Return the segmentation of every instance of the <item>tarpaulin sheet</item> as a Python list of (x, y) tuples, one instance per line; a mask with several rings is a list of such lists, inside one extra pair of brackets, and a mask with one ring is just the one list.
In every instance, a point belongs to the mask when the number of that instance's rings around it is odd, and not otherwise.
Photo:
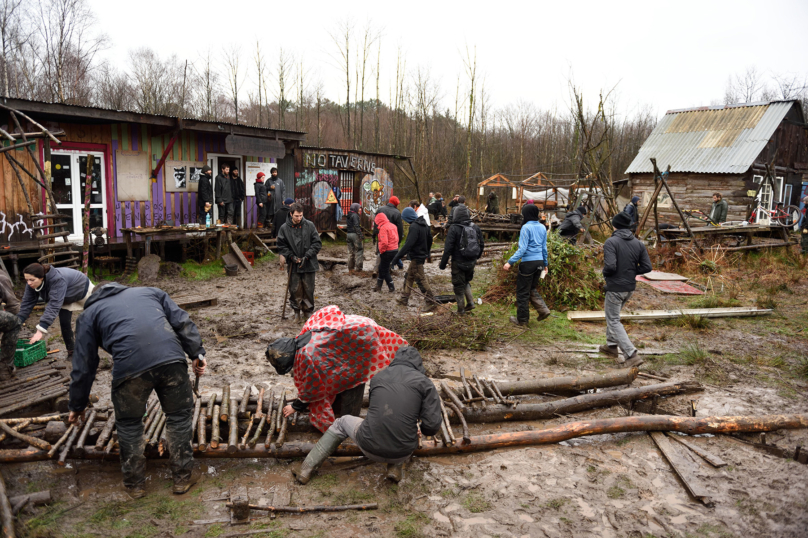
[(699, 295), (704, 294), (704, 292), (685, 283), (680, 281), (652, 281), (641, 275), (637, 275), (636, 280), (647, 284), (652, 287), (666, 293), (682, 294), (687, 295)]
[(300, 334), (312, 330), (311, 342), (296, 352), (293, 372), (294, 382), (298, 392), (298, 399), (309, 404), (310, 421), (320, 432), (325, 432), (335, 419), (332, 405), (337, 394), (367, 382), (390, 363), (400, 347), (408, 345), (404, 339), (395, 333), (376, 324), (372, 319), (361, 316), (343, 314), (337, 306), (331, 305), (319, 310), (305, 323)]

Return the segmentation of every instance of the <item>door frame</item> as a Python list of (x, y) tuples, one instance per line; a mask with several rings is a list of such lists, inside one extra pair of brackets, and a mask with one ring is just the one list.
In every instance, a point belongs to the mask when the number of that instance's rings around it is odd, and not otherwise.
[[(224, 158), (227, 160), (234, 160), (238, 161), (239, 174), (242, 181), (245, 181), (244, 176), (244, 160), (243, 156), (220, 153), (207, 153), (207, 163), (211, 168), (213, 173), (211, 178), (212, 182), (212, 187), (215, 193), (215, 178), (220, 173), (219, 162), (219, 158)], [(215, 224), (218, 218), (218, 206), (215, 202), (215, 197), (214, 195), (213, 214), (212, 219)], [(241, 216), (242, 220), (246, 218), (246, 214), (245, 208), (242, 208)], [(237, 223), (239, 227), (243, 227), (241, 223)], [(246, 200), (242, 203), (246, 206)]]
[[(81, 157), (91, 155), (102, 160), (100, 168), (102, 176), (100, 180), (101, 185), (101, 203), (91, 203), (91, 208), (101, 206), (103, 222), (108, 222), (108, 194), (109, 188), (107, 174), (107, 163), (108, 157), (105, 151), (89, 149), (75, 149), (67, 147), (61, 147), (52, 150), (52, 155), (69, 155), (71, 159), (71, 176), (73, 176), (75, 171), (80, 176), (81, 170), (78, 165)], [(79, 196), (73, 196), (74, 204), (57, 204), (57, 212), (61, 206), (70, 205), (73, 209), (73, 228), (75, 232), (77, 226), (81, 231), (70, 235), (67, 239), (71, 242), (83, 241), (83, 230), (77, 223), (82, 221), (84, 205), (83, 193), (80, 188), (80, 177), (77, 182), (74, 177), (71, 177), (71, 186), (74, 190), (74, 195), (77, 191)], [(109, 228), (105, 225), (108, 231), (103, 237), (109, 237)], [(72, 160), (75, 155), (76, 161)]]

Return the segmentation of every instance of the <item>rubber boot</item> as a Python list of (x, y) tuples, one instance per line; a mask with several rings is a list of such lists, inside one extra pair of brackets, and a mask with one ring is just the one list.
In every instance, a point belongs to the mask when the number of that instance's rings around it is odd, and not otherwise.
[(457, 302), (457, 315), (464, 315), (465, 311), (464, 302), (465, 304), (465, 295), (463, 294), (457, 294), (455, 295)]
[(425, 305), (424, 312), (431, 312), (435, 311), (438, 305), (435, 301), (432, 293), (427, 293), (429, 294), (425, 294)]
[(475, 307), (474, 300), (470, 284), (467, 284), (464, 291), (466, 302), (465, 312), (470, 313)]
[(343, 437), (329, 430), (327, 430), (302, 463), (299, 469), (293, 469), (292, 473), (298, 482), (304, 485), (310, 481), (312, 475), (336, 449), (342, 441)]
[(373, 291), (376, 292), (380, 292), (382, 286), (383, 280), (379, 279), (378, 278), (375, 287), (374, 285)]
[(388, 289), (391, 293), (395, 292), (395, 287), (393, 282), (389, 282), (388, 285)]
[(403, 479), (404, 475), (404, 463), (400, 463), (396, 464), (387, 464), (387, 473), (386, 478), (391, 481), (395, 483), (399, 483)]
[(551, 315), (551, 313), (545, 302), (536, 290), (531, 290), (530, 299), (530, 303), (536, 310), (538, 314), (537, 319), (538, 321), (542, 321)]
[(296, 323), (300, 323), (301, 321), (301, 316), (300, 311), (296, 310), (295, 312), (294, 310), (294, 317), (293, 322)]
[(407, 308), (408, 305), (409, 297), (410, 296), (406, 295), (401, 294), (403, 295), (397, 300), (397, 304)]
[(510, 316), (509, 319), (510, 322), (518, 326), (528, 326), (529, 322), (520, 322), (517, 317), (513, 316)]

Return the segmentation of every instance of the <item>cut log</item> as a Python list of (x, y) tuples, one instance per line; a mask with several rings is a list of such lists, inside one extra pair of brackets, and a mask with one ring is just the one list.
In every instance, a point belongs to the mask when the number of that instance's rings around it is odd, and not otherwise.
[[(505, 397), (516, 395), (552, 393), (556, 392), (581, 391), (623, 385), (630, 385), (636, 378), (640, 371), (636, 368), (614, 370), (604, 374), (595, 374), (579, 376), (569, 376), (517, 381), (504, 381), (496, 383)], [(463, 391), (460, 386), (454, 389), (455, 394), (462, 395)]]
[(51, 445), (45, 441), (37, 438), (20, 433), (10, 427), (4, 423), (0, 422), (0, 429), (1, 429), (10, 436), (14, 437), (30, 445), (45, 451), (49, 451), (51, 449)]
[(218, 305), (218, 298), (216, 297), (190, 295), (186, 296), (172, 298), (179, 308), (186, 310), (192, 308), (198, 308), (214, 306)]
[(83, 450), (84, 444), (91, 428), (97, 416), (97, 410), (92, 410), (82, 431), (75, 445), (79, 451)]
[(9, 500), (12, 505), (16, 505), (20, 503), (25, 497), (29, 498), (29, 503), (31, 506), (44, 504), (48, 504), (52, 501), (50, 490), (45, 490), (43, 491), (29, 494), (14, 496), (9, 498)]

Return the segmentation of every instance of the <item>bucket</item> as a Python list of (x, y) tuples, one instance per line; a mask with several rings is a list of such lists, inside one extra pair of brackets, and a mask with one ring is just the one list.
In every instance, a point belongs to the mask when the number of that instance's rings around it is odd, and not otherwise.
[(225, 272), (227, 276), (236, 276), (238, 273), (238, 266), (234, 264), (227, 264), (229, 265), (225, 265)]
[(244, 257), (245, 257), (252, 267), (253, 265), (254, 267), (254, 253), (252, 252), (243, 252)]

